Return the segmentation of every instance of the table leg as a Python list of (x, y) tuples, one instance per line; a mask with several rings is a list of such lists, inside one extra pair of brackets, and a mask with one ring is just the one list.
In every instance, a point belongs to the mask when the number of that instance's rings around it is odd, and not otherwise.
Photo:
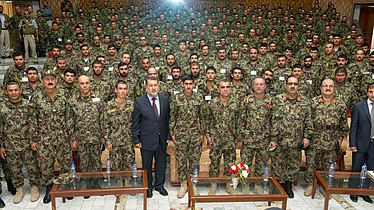
[(324, 210), (328, 210), (330, 195), (330, 194), (328, 190), (326, 190), (325, 195)]
[(315, 175), (314, 176), (313, 184), (312, 193), (312, 199), (314, 199), (316, 191), (317, 183), (317, 179)]
[(66, 198), (64, 197), (62, 197), (62, 202), (65, 203), (66, 202)]
[(284, 201), (283, 199), (282, 206), (282, 210), (286, 210), (287, 206), (287, 197)]
[(195, 201), (193, 200), (192, 199), (191, 210), (195, 210)]
[(268, 201), (268, 206), (271, 206), (272, 201)]
[(146, 210), (147, 210), (147, 191), (148, 190), (144, 191), (143, 196), (144, 197), (143, 202), (143, 207), (144, 205), (143, 209)]
[(52, 209), (52, 210), (56, 210), (56, 204), (55, 197), (51, 195)]

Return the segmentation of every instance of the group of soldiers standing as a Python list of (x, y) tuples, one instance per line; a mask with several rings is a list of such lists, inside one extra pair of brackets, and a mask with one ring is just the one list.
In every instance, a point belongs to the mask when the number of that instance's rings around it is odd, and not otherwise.
[[(304, 195), (310, 196), (314, 170), (318, 168), (326, 170), (334, 160), (343, 140), (348, 132), (347, 113), (352, 104), (367, 96), (365, 87), (374, 81), (374, 53), (369, 53), (368, 46), (354, 24), (349, 26), (331, 3), (324, 11), (316, 0), (309, 12), (301, 3), (298, 11), (287, 5), (284, 10), (279, 4), (270, 9), (268, 5), (257, 5), (246, 7), (240, 3), (235, 9), (228, 5), (221, 7), (215, 5), (209, 9), (205, 5), (187, 6), (180, 8), (143, 4), (141, 8), (131, 5), (124, 7), (120, 4), (112, 7), (109, 0), (102, 6), (93, 1), (89, 11), (84, 12), (80, 4), (74, 9), (67, 3), (62, 5), (61, 16), (53, 19), (51, 31), (46, 46), (51, 55), (44, 64), (43, 71), (26, 64), (27, 54), (18, 51), (12, 54), (14, 65), (9, 67), (4, 77), (4, 95), (0, 108), (2, 155), (10, 167), (10, 176), (16, 189), (14, 203), (20, 203), (25, 193), (23, 188), (22, 165), (27, 167), (31, 188), (31, 202), (39, 199), (38, 184), (43, 184), (47, 188), (43, 203), (50, 203), (49, 195), (54, 177), (53, 165), (57, 160), (61, 166), (61, 173), (68, 172), (73, 158), (71, 151), (76, 152), (80, 160), (80, 171), (101, 171), (100, 156), (102, 143), (109, 150), (114, 170), (129, 170), (134, 160), (134, 152), (131, 134), (131, 116), (133, 109), (133, 100), (146, 92), (147, 77), (157, 79), (160, 92), (169, 96), (171, 105), (170, 131), (178, 162), (178, 175), (181, 185), (178, 194), (178, 198), (183, 198), (187, 190), (187, 178), (199, 161), (202, 150), (202, 142), (207, 142), (210, 149), (209, 176), (218, 176), (219, 163), (223, 154), (226, 166), (236, 162), (236, 147), (241, 146), (241, 159), (250, 165), (255, 158), (254, 175), (261, 176), (268, 160), (272, 159), (272, 174), (283, 184), (289, 197), (293, 197), (292, 184), (296, 179), (300, 165), (301, 149), (306, 151), (306, 169), (305, 178), (308, 184)], [(215, 194), (217, 185), (212, 183), (208, 194)], [(231, 194), (237, 193), (227, 184), (227, 191)], [(261, 192), (261, 186), (255, 186), (255, 192)]]

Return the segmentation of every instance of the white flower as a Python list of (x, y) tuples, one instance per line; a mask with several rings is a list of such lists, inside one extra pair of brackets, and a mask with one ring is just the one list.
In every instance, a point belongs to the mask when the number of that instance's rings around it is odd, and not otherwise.
[(247, 170), (243, 170), (242, 172), (242, 176), (246, 178), (248, 177), (249, 173), (248, 174)]

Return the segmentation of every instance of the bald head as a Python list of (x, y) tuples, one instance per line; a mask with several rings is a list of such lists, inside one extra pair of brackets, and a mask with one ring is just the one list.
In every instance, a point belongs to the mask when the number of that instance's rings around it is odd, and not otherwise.
[(90, 96), (90, 81), (89, 77), (85, 75), (81, 75), (78, 79), (78, 85), (80, 92), (82, 96)]

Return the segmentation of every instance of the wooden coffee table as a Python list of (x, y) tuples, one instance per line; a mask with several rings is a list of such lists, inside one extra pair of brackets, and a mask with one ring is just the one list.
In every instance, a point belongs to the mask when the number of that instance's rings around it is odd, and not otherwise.
[(143, 209), (146, 210), (147, 208), (147, 193), (148, 187), (147, 172), (144, 170), (138, 170), (138, 178), (132, 178), (132, 171), (112, 171), (109, 177), (105, 172), (94, 172), (76, 173), (76, 180), (66, 184), (54, 184), (50, 192), (52, 204), (52, 209), (55, 210), (56, 206), (55, 197), (62, 197), (63, 203), (65, 203), (65, 197), (88, 196), (115, 195), (126, 194), (144, 194)]
[[(250, 186), (254, 184), (261, 184), (264, 193), (258, 194), (253, 194), (252, 190), (248, 192), (243, 192), (241, 184), (240, 182), (237, 189), (236, 188), (237, 195), (231, 195), (226, 192), (225, 193), (226, 183), (232, 183), (231, 177), (221, 177), (217, 178), (203, 177), (199, 177), (197, 183), (193, 183), (191, 176), (188, 180), (188, 184), (189, 190), (188, 189), (189, 206), (191, 209), (195, 209), (195, 203), (199, 202), (203, 203), (214, 202), (248, 202), (267, 201), (269, 206), (271, 205), (271, 201), (282, 201), (282, 209), (286, 210), (288, 196), (280, 185), (274, 177), (270, 177), (268, 182), (265, 186), (262, 177), (251, 177), (246, 179), (246, 183)], [(208, 191), (211, 183), (217, 183), (217, 195), (208, 195)]]
[(313, 200), (316, 192), (317, 183), (326, 191), (325, 195), (324, 210), (328, 210), (329, 198), (331, 194), (338, 194), (361, 195), (374, 195), (374, 180), (368, 176), (363, 184), (367, 187), (362, 188), (362, 183), (360, 179), (360, 172), (342, 172), (336, 171), (333, 178), (328, 178), (328, 171), (314, 171), (314, 178), (312, 196)]

